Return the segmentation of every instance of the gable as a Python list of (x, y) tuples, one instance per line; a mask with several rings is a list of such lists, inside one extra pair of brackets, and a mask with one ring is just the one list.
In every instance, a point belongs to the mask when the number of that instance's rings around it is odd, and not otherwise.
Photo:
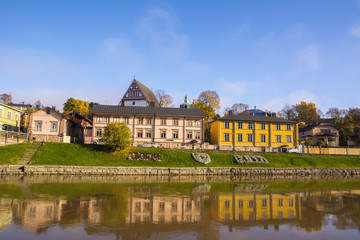
[(124, 100), (125, 101), (142, 101), (140, 100), (146, 101), (149, 106), (151, 102), (154, 102), (155, 107), (160, 107), (160, 105), (157, 100), (153, 92), (148, 88), (136, 80), (134, 79), (125, 93), (122, 99), (119, 104), (119, 105), (123, 105)]

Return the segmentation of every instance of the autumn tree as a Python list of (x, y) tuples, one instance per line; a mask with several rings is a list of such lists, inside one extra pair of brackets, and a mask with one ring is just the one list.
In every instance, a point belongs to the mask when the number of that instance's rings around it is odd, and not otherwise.
[(220, 98), (218, 94), (214, 91), (207, 90), (200, 93), (198, 99), (193, 100), (193, 102), (191, 106), (193, 108), (197, 108), (202, 110), (208, 115), (208, 119), (213, 119), (215, 115), (216, 110), (220, 109)]
[(294, 105), (285, 104), (285, 105), (281, 111), (280, 110), (281, 117), (282, 117), (288, 120), (292, 121), (296, 120), (297, 116), (297, 113)]
[(4, 93), (0, 95), (0, 102), (4, 103), (5, 104), (11, 103), (12, 101), (12, 97), (10, 93), (9, 94), (5, 93)]
[(119, 151), (124, 149), (130, 146), (131, 144), (131, 136), (132, 134), (130, 128), (124, 123), (114, 122), (112, 123), (108, 123), (104, 131), (104, 135), (103, 139), (108, 147), (113, 151)]
[(228, 107), (225, 108), (224, 113), (225, 115), (229, 115), (230, 114), (230, 110), (233, 115), (237, 115), (244, 112), (244, 111), (248, 110), (249, 106), (247, 104), (241, 103), (237, 103), (233, 104), (230, 108)]
[(297, 121), (306, 125), (313, 124), (317, 122), (320, 118), (320, 116), (317, 108), (315, 104), (310, 102), (308, 103), (301, 101), (301, 103), (295, 105), (295, 109), (297, 116)]
[(173, 98), (163, 90), (159, 89), (155, 91), (155, 95), (161, 107), (169, 107), (173, 102)]
[(64, 104), (64, 105), (63, 109), (64, 113), (75, 112), (79, 113), (84, 116), (88, 116), (87, 115), (89, 112), (89, 103), (85, 101), (77, 99), (71, 98), (69, 98)]

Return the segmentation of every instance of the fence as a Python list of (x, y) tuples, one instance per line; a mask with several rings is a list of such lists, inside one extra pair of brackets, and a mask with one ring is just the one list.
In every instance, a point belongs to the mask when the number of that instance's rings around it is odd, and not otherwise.
[(6, 131), (0, 130), (0, 146), (3, 145), (17, 144), (18, 143), (27, 142), (28, 140), (28, 134), (24, 133), (10, 131)]
[(344, 147), (338, 148), (328, 148), (316, 147), (312, 147), (308, 146), (310, 147), (304, 147), (304, 153), (307, 154), (314, 154), (333, 155), (345, 155), (360, 156), (360, 148), (348, 148)]

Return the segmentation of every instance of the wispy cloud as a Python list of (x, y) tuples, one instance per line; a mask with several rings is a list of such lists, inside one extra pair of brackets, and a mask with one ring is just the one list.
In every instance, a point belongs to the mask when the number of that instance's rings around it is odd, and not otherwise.
[(320, 57), (319, 48), (317, 44), (310, 44), (305, 47), (299, 50), (296, 55), (296, 61), (312, 69), (316, 70), (320, 68), (321, 66), (320, 61)]
[(355, 37), (360, 38), (360, 26), (355, 26), (357, 27), (352, 27), (348, 32), (350, 36), (354, 36)]

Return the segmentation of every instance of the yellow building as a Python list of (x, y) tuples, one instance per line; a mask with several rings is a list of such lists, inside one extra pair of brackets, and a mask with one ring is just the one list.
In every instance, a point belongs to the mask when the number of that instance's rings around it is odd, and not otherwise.
[(2, 103), (0, 103), (0, 130), (13, 131), (19, 132), (20, 128), (20, 120), (22, 111), (21, 111), (18, 109), (7, 105)]
[(239, 115), (229, 115), (213, 121), (210, 124), (211, 144), (215, 144), (218, 145), (220, 150), (252, 151), (268, 151), (298, 148), (298, 126), (296, 122), (291, 121), (276, 117), (262, 116), (256, 116), (241, 114)]

